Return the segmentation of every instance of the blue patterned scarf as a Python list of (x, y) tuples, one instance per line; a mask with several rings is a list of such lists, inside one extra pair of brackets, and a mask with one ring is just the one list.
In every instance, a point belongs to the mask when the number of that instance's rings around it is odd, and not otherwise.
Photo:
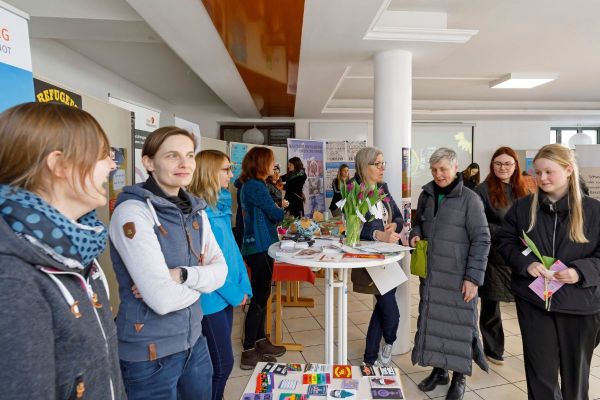
[(61, 261), (68, 259), (75, 260), (79, 263), (68, 263), (68, 267), (85, 268), (105, 249), (108, 235), (107, 229), (97, 217), (95, 211), (88, 213), (75, 222), (69, 219), (48, 203), (35, 194), (26, 190), (6, 185), (0, 183), (0, 217), (4, 219), (14, 232), (20, 235), (24, 235), (60, 256)]

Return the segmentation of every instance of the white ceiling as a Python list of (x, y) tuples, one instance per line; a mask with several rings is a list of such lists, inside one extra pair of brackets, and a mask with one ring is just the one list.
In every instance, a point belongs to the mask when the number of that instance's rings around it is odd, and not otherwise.
[[(522, 117), (594, 119), (600, 118), (600, 25), (597, 21), (600, 10), (600, 1), (580, 0), (330, 0), (305, 0), (305, 6), (295, 116), (299, 118), (371, 118), (373, 93), (372, 58), (377, 52), (390, 49), (404, 49), (413, 52), (413, 104), (415, 120), (454, 120)], [(55, 39), (106, 68), (175, 105), (225, 103), (241, 117), (255, 117), (257, 112), (237, 72), (199, 0), (179, 0), (172, 2), (160, 0), (57, 0), (50, 2), (35, 0), (8, 0), (9, 3), (31, 15), (30, 29), (32, 37)], [(477, 34), (464, 44), (378, 40), (364, 40), (365, 35), (383, 10), (439, 12), (446, 13), (448, 29), (477, 30)], [(510, 72), (527, 73), (557, 73), (558, 80), (531, 90), (492, 90), (488, 82)]]

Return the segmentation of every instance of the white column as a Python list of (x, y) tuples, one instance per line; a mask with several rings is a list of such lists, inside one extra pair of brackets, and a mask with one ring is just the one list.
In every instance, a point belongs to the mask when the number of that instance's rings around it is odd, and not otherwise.
[[(374, 130), (373, 135), (374, 145), (384, 151), (384, 158), (387, 162), (385, 178), (392, 196), (400, 208), (402, 204), (402, 148), (411, 148), (412, 98), (412, 53), (402, 50), (390, 50), (377, 53), (374, 57)], [(410, 283), (406, 282), (397, 289), (396, 297), (400, 312), (400, 323), (395, 344), (393, 350), (394, 355), (408, 352), (410, 348)], [(403, 260), (402, 265), (409, 276), (409, 264)]]

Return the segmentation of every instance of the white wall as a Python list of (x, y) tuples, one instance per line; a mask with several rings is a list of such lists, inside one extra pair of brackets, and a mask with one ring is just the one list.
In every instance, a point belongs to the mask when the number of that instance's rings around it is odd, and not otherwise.
[[(562, 127), (576, 126), (582, 121), (569, 121), (562, 120), (558, 121), (476, 121), (474, 143), (474, 162), (479, 163), (481, 170), (481, 179), (483, 180), (489, 172), (489, 165), (490, 159), (493, 153), (498, 147), (505, 146), (509, 146), (516, 150), (536, 150), (545, 145), (550, 143), (550, 129), (553, 127)], [(586, 121), (585, 125), (590, 126), (596, 126), (600, 125), (600, 121), (597, 123)]]
[(49, 81), (78, 93), (90, 96), (106, 102), (108, 101), (108, 93), (115, 97), (136, 102), (161, 111), (160, 126), (174, 124), (172, 105), (155, 95), (145, 90), (105, 68), (79, 53), (72, 50), (55, 40), (47, 39), (31, 39), (31, 46), (33, 73), (37, 78)]

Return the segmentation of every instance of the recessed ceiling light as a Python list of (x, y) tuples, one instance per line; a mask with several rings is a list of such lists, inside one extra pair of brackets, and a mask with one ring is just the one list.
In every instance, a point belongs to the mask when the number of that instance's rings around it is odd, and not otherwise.
[(533, 88), (552, 81), (556, 79), (557, 75), (555, 74), (527, 74), (511, 73), (489, 83), (490, 88), (503, 89), (526, 89)]

